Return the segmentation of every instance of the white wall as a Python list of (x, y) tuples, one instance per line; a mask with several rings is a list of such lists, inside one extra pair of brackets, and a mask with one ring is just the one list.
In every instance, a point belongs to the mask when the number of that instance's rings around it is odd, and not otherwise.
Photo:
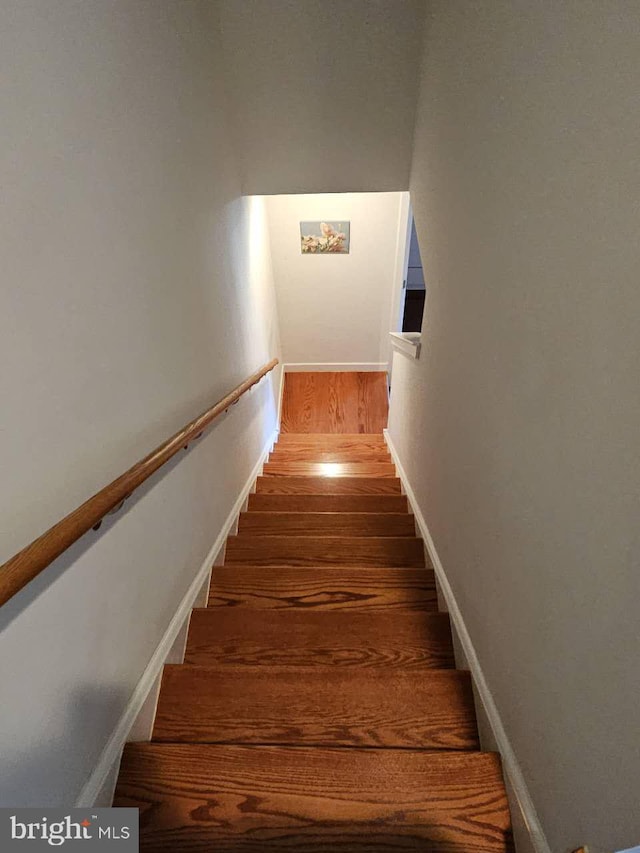
[[(399, 238), (404, 252), (404, 232), (399, 226), (400, 217), (406, 214), (407, 193), (356, 193), (352, 194), (271, 196), (267, 199), (273, 264), (284, 361), (288, 363), (386, 364), (389, 355), (388, 334), (392, 326), (392, 304), (394, 296), (401, 286), (396, 258)], [(325, 219), (350, 222), (351, 240), (349, 255), (324, 255), (302, 254), (300, 246), (300, 221)]]
[(242, 160), (243, 190), (250, 193), (336, 192), (406, 190), (408, 186), (424, 8), (424, 0), (290, 0), (222, 0), (222, 16), (227, 66), (236, 121), (236, 144)]
[[(63, 0), (11, 0), (3, 5), (0, 29), (2, 141), (0, 163), (1, 203), (0, 374), (0, 563), (279, 352), (264, 202), (240, 197), (239, 178), (226, 125), (215, 8), (210, 2)], [(275, 379), (272, 373), (187, 453), (165, 469), (98, 532), (87, 535), (0, 611), (0, 683), (2, 687), (0, 804), (19, 806), (73, 805), (131, 693), (275, 425)]]
[(593, 853), (632, 847), (640, 842), (638, 807), (640, 763), (638, 602), (640, 598), (639, 546), (640, 316), (638, 209), (640, 195), (638, 81), (640, 6), (628, 2), (483, 0), (472, 4), (433, 0), (428, 30), (410, 191), (429, 285), (421, 359), (394, 371), (389, 427), (431, 530), (552, 851), (562, 853), (585, 843)]

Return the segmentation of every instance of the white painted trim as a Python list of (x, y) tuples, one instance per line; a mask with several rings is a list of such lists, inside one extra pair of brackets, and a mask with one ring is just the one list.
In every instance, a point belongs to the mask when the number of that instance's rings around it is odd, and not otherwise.
[(388, 363), (382, 362), (380, 363), (286, 363), (283, 365), (285, 373), (296, 372), (388, 372)]
[(394, 277), (392, 307), (390, 322), (390, 330), (400, 332), (402, 330), (408, 268), (413, 215), (409, 191), (401, 194), (396, 245), (396, 253)]
[[(158, 681), (164, 665), (171, 652), (178, 637), (190, 618), (191, 612), (208, 586), (211, 570), (224, 552), (227, 537), (233, 529), (243, 505), (250, 492), (279, 433), (277, 429), (271, 435), (220, 531), (169, 624), (165, 633), (152, 656), (125, 709), (100, 756), (93, 771), (76, 802), (76, 807), (89, 808), (96, 805), (98, 798), (108, 799), (109, 782), (114, 786), (123, 749), (131, 731), (151, 692)], [(110, 803), (101, 802), (102, 806)]]
[(389, 335), (393, 349), (402, 353), (414, 359), (418, 359), (421, 348), (421, 333), (402, 333), (390, 332)]
[[(280, 383), (278, 393), (277, 420), (277, 429), (279, 434), (281, 422), (282, 410), (284, 395), (284, 387), (285, 365), (283, 365), (279, 373), (280, 377)], [(277, 435), (276, 438), (277, 441)]]
[(383, 433), (415, 518), (417, 528), (424, 541), (432, 562), (439, 585), (447, 606), (448, 611), (463, 649), (479, 697), (492, 730), (497, 746), (502, 758), (503, 768), (509, 780), (533, 847), (536, 853), (552, 853), (545, 835), (518, 761), (503, 724), (497, 707), (488, 685), (470, 635), (438, 554), (407, 474), (404, 469), (389, 433), (385, 428)]

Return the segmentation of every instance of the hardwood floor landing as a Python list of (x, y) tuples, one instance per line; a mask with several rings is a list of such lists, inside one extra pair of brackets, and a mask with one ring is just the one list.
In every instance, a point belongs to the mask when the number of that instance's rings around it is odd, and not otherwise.
[(303, 434), (322, 433), (380, 434), (387, 425), (388, 407), (387, 374), (383, 372), (301, 372), (285, 374), (285, 379), (282, 412), (282, 432)]

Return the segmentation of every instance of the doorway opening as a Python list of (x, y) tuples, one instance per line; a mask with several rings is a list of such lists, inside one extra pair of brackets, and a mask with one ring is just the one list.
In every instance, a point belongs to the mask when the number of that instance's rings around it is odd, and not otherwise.
[(421, 332), (426, 293), (424, 273), (416, 231), (415, 222), (412, 217), (406, 273), (404, 279), (404, 306), (402, 320), (402, 332)]

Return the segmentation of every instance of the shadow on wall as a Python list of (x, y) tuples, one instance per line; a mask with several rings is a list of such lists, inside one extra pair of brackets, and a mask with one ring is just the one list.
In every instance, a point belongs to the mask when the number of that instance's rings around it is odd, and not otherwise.
[[(61, 802), (56, 798), (59, 791), (72, 789), (78, 784), (72, 771), (68, 779), (64, 758), (66, 751), (60, 749), (60, 741), (69, 740), (69, 734), (73, 733), (74, 750), (84, 750), (87, 767), (95, 766), (104, 746), (92, 736), (96, 720), (105, 721), (106, 729), (113, 730), (130, 696), (130, 690), (121, 687), (114, 681), (108, 689), (89, 685), (68, 696), (62, 713), (57, 705), (54, 728), (60, 740), (50, 737), (40, 742), (38, 730), (32, 728), (29, 749), (20, 753), (19, 760), (3, 758), (0, 780), (0, 807), (72, 807), (76, 802)], [(165, 478), (176, 468), (184, 456), (191, 452), (191, 448), (172, 459), (136, 490), (117, 514), (105, 516), (98, 531), (89, 531), (4, 605), (0, 609), (0, 644), (4, 634), (14, 621), (69, 571), (107, 535)], [(56, 651), (56, 636), (35, 635), (33, 647), (24, 655), (27, 662), (29, 654), (37, 654), (37, 645)], [(48, 773), (50, 777), (48, 784), (41, 786), (48, 794), (44, 797), (39, 793), (37, 803), (29, 799), (34, 779)], [(24, 690), (13, 694), (13, 701), (21, 702), (23, 718), (29, 720), (29, 701), (34, 691)], [(83, 637), (77, 636), (78, 647), (83, 646)], [(10, 668), (16, 665), (16, 660), (8, 662)]]
[[(0, 637), (13, 621), (47, 590), (88, 552), (95, 546), (98, 541), (112, 530), (118, 523), (125, 516), (174, 470), (185, 456), (193, 451), (199, 442), (195, 439), (187, 449), (175, 455), (138, 488), (117, 512), (105, 515), (98, 530), (90, 530), (0, 608)], [(205, 431), (205, 436), (218, 425), (222, 424), (231, 414), (227, 411), (217, 418), (214, 425)], [(270, 416), (275, 417), (275, 402), (272, 402)], [(258, 418), (255, 412), (253, 420)]]
[[(66, 753), (61, 751), (57, 741), (50, 739), (37, 740), (36, 732), (27, 752), (21, 754), (19, 762), (3, 760), (0, 784), (0, 808), (48, 807), (67, 808), (75, 807), (75, 802), (59, 802), (58, 792), (74, 786), (76, 778), (73, 765), (67, 770), (64, 758)], [(89, 689), (69, 695), (64, 716), (59, 718), (58, 725), (61, 739), (68, 732), (74, 732), (75, 750), (84, 751), (83, 762), (88, 766), (94, 765), (103, 749), (103, 744), (97, 744), (88, 737), (93, 729), (93, 721), (100, 719), (117, 721), (129, 697), (129, 692), (114, 685), (112, 689)], [(33, 779), (43, 774), (43, 768), (56, 767), (55, 774), (50, 773), (49, 783), (45, 787), (48, 796), (39, 795), (37, 802), (31, 802), (29, 795), (33, 785)]]

